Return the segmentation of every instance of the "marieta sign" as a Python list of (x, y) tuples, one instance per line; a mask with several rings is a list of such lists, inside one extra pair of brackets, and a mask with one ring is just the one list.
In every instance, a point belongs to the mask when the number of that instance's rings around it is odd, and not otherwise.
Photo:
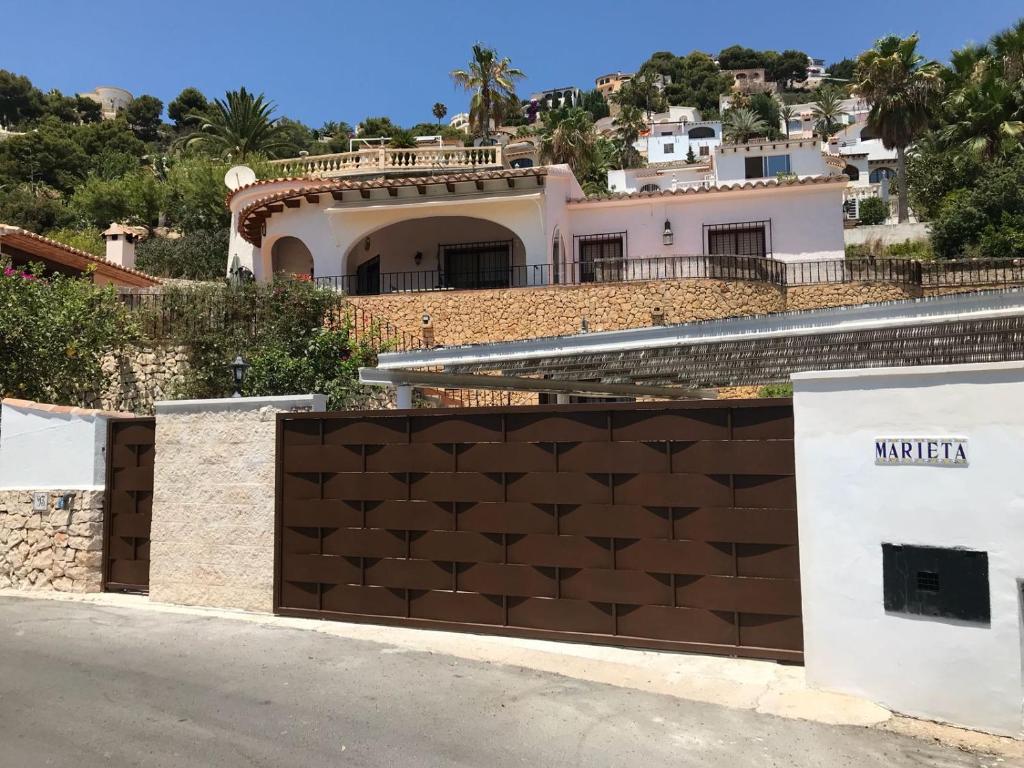
[(968, 441), (963, 438), (939, 437), (908, 437), (904, 438), (875, 438), (875, 464), (880, 465), (923, 465), (946, 466), (968, 466)]

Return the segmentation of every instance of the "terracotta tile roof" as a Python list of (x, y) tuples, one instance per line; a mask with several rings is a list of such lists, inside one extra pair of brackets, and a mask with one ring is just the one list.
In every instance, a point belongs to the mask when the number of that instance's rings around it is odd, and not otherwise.
[(843, 174), (833, 176), (812, 176), (795, 179), (761, 179), (722, 184), (715, 186), (694, 186), (679, 188), (675, 190), (662, 190), (646, 192), (612, 193), (591, 196), (581, 199), (571, 200), (569, 204), (578, 204), (594, 202), (605, 202), (634, 199), (722, 193), (729, 192), (767, 188), (841, 183), (846, 184), (848, 180)]
[(271, 179), (261, 179), (233, 190), (226, 195), (225, 201), (228, 206), (235, 195), (252, 188), (285, 182), (293, 182), (303, 187), (294, 194), (312, 194), (337, 190), (355, 190), (404, 186), (412, 186), (423, 184), (482, 180), (546, 175), (547, 169), (542, 166), (530, 168), (499, 169), (414, 177), (380, 177), (369, 179), (338, 178), (334, 179), (311, 179), (307, 177), (283, 177)]
[(59, 414), (86, 416), (96, 416), (108, 418), (132, 418), (136, 416), (129, 412), (111, 411), (50, 404), (14, 398), (5, 398), (0, 401), (3, 405), (16, 408), (20, 410), (29, 410)]
[(81, 268), (87, 265), (73, 263), (76, 258), (95, 265), (100, 273), (114, 278), (121, 277), (126, 284), (137, 286), (154, 286), (160, 284), (160, 280), (139, 270), (123, 267), (93, 254), (73, 247), (16, 226), (0, 224), (0, 246), (9, 239), (12, 245), (19, 242), (27, 249), (32, 247), (32, 240), (49, 248), (49, 254), (38, 254), (41, 259), (49, 258), (56, 261), (60, 261), (60, 256), (53, 251), (62, 252), (73, 258), (60, 262), (67, 266)]
[(501, 169), (410, 177), (381, 177), (361, 180), (345, 178), (326, 180), (297, 179), (289, 178), (257, 181), (233, 191), (226, 197), (229, 206), (233, 196), (246, 189), (284, 182), (296, 182), (296, 186), (274, 191), (249, 203), (238, 212), (238, 231), (246, 240), (250, 240), (251, 233), (247, 231), (248, 218), (259, 209), (272, 204), (307, 195), (329, 193), (339, 191), (367, 191), (377, 189), (388, 189), (500, 179), (535, 178), (539, 180), (548, 175), (548, 168), (542, 167)]

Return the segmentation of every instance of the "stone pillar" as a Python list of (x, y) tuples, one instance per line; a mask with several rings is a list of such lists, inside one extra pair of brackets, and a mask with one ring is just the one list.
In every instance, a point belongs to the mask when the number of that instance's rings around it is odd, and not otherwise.
[(298, 395), (292, 396), (157, 402), (154, 485), (151, 534), (150, 597), (156, 601), (270, 612), (272, 608), (274, 561), (275, 507), (276, 416), (277, 412), (322, 411), (327, 407), (325, 395)]

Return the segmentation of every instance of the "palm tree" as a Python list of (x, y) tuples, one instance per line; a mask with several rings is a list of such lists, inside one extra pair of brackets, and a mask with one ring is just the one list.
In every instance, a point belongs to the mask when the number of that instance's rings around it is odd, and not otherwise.
[(723, 129), (726, 140), (736, 143), (745, 143), (754, 138), (766, 136), (770, 129), (761, 117), (748, 108), (737, 108), (728, 111), (723, 122)]
[(647, 128), (647, 123), (643, 113), (639, 108), (631, 104), (626, 104), (621, 107), (618, 115), (613, 119), (613, 124), (617, 130), (617, 138), (619, 143), (618, 160), (621, 168), (628, 168), (639, 167), (641, 160), (640, 152), (634, 146), (640, 135)]
[(1024, 19), (1008, 30), (995, 34), (987, 45), (971, 45), (952, 53), (952, 69), (946, 77), (951, 92), (945, 102), (942, 122), (946, 125), (938, 131), (941, 144), (956, 147), (977, 158), (991, 160), (1021, 149), (1024, 136), (1024, 67)]
[(782, 104), (779, 111), (781, 119), (785, 124), (786, 138), (790, 139), (790, 124), (797, 114), (795, 109), (792, 105)]
[(567, 164), (579, 180), (590, 173), (599, 160), (599, 138), (589, 113), (581, 108), (571, 108), (563, 119), (556, 122), (546, 120), (540, 143), (540, 153), (542, 161), (549, 164)]
[(941, 68), (937, 62), (925, 60), (917, 51), (918, 37), (914, 35), (904, 39), (892, 34), (877, 41), (874, 48), (858, 56), (854, 91), (871, 105), (867, 124), (882, 140), (887, 149), (897, 149), (898, 220), (903, 223), (909, 220), (906, 156), (907, 146), (927, 128), (933, 101), (942, 88)]
[(812, 115), (814, 119), (814, 130), (816, 134), (826, 141), (843, 126), (841, 119), (843, 115), (842, 100), (842, 95), (839, 90), (831, 86), (824, 86), (818, 89), (812, 110)]
[(1020, 149), (1024, 134), (1024, 108), (1016, 108), (1018, 104), (1014, 86), (988, 70), (979, 82), (971, 82), (954, 92), (949, 98), (948, 105), (950, 115), (948, 124), (938, 132), (941, 141), (948, 146), (958, 146), (969, 154), (982, 159), (990, 160)]
[(281, 149), (296, 149), (284, 137), (283, 132), (273, 117), (275, 105), (265, 99), (264, 94), (254, 95), (243, 87), (236, 91), (227, 92), (224, 100), (215, 99), (205, 112), (190, 113), (189, 118), (195, 118), (200, 126), (197, 131), (183, 138), (183, 146), (200, 148), (212, 154), (244, 163), (253, 154), (273, 156)]
[(447, 115), (447, 109), (446, 105), (440, 102), (436, 102), (432, 108), (432, 113), (438, 122), (438, 126), (440, 129), (441, 120)]
[(466, 69), (455, 69), (449, 74), (456, 85), (468, 91), (474, 91), (470, 105), (470, 124), (483, 138), (483, 143), (490, 144), (490, 123), (493, 118), (497, 124), (505, 116), (519, 107), (519, 100), (515, 92), (516, 82), (526, 76), (522, 71), (512, 66), (509, 58), (499, 56), (496, 50), (478, 43), (473, 46), (473, 56)]

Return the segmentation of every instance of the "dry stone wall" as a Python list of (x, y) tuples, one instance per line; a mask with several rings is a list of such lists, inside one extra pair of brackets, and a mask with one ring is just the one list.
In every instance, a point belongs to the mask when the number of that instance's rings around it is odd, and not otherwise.
[(95, 406), (106, 410), (125, 411), (140, 414), (152, 414), (154, 401), (172, 398), (189, 368), (189, 357), (187, 348), (179, 346), (132, 348), (110, 352), (102, 359), (102, 366), (108, 382), (104, 391), (99, 397)]
[[(784, 311), (788, 309), (822, 308), (910, 298), (921, 294), (892, 283), (840, 283), (784, 288), (757, 282), (684, 279), (595, 285), (391, 294), (350, 297), (350, 301), (375, 317), (386, 320), (431, 345), (451, 345), (554, 336), (579, 332), (584, 318), (590, 331), (614, 330)], [(421, 318), (429, 314), (431, 323), (424, 329)]]
[[(103, 491), (47, 491), (48, 502), (45, 511), (33, 511), (32, 490), (7, 490), (0, 492), (0, 587), (75, 592), (95, 592), (101, 590), (103, 531)], [(57, 500), (73, 495), (69, 508), (57, 509)]]

